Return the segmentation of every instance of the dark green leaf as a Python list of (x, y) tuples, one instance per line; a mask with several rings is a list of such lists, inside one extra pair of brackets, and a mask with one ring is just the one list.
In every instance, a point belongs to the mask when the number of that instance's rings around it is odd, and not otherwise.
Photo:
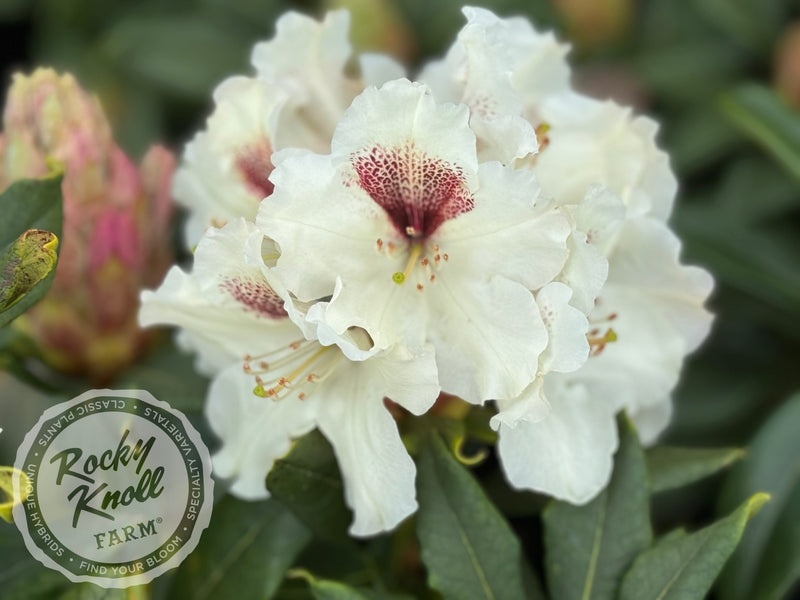
[(781, 598), (800, 574), (800, 531), (797, 526), (800, 520), (800, 397), (799, 392), (788, 400), (762, 427), (749, 447), (747, 458), (733, 469), (722, 492), (720, 509), (725, 512), (736, 499), (751, 494), (756, 490), (768, 492), (772, 498), (756, 521), (749, 526), (742, 543), (720, 579), (720, 596), (726, 600), (773, 599)]
[(368, 600), (364, 595), (354, 588), (343, 583), (335, 581), (320, 579), (309, 578), (309, 583), (312, 594), (315, 600)]
[(329, 541), (343, 541), (350, 543), (347, 531), (351, 518), (351, 513), (344, 503), (344, 491), (337, 463), (330, 445), (321, 433), (314, 431), (301, 438), (287, 456), (277, 461), (267, 478), (267, 486), (274, 498), (286, 506), (318, 536)]
[(792, 110), (770, 89), (762, 85), (751, 83), (742, 86), (722, 97), (720, 103), (723, 111), (737, 128), (766, 150), (786, 169), (796, 177), (800, 179), (800, 116)]
[(686, 111), (670, 122), (665, 123), (664, 138), (665, 145), (670, 152), (671, 158), (678, 172), (683, 175), (691, 175), (728, 156), (738, 148), (745, 139), (719, 112), (711, 102), (704, 102), (690, 110)]
[(663, 48), (659, 47), (639, 53), (634, 60), (634, 65), (639, 75), (647, 85), (663, 98), (679, 102), (690, 102), (695, 106), (715, 95), (737, 77), (743, 62), (743, 55), (734, 48), (709, 38), (700, 38), (695, 40), (685, 40)]
[(245, 502), (227, 496), (215, 506), (209, 528), (204, 532), (199, 545), (186, 559), (176, 574), (170, 597), (197, 600), (225, 599), (229, 598), (263, 600), (272, 597), (282, 582), (285, 573), (311, 537), (306, 527), (290, 512), (275, 501)]
[[(732, 220), (725, 220), (713, 206), (688, 206), (676, 214), (676, 225), (693, 256), (702, 256), (705, 266), (711, 270), (719, 280), (770, 305), (774, 309), (779, 309), (791, 314), (800, 306), (800, 272), (796, 267), (796, 257), (783, 249), (778, 240), (749, 228), (743, 227)], [(717, 227), (709, 227), (709, 223), (718, 223)]]
[(771, 0), (696, 0), (694, 4), (700, 13), (712, 24), (742, 46), (753, 52), (767, 52), (771, 49), (774, 36), (778, 33), (781, 23), (776, 3)]
[(21, 534), (15, 526), (0, 521), (0, 589), (0, 596), (5, 600), (36, 600), (55, 597), (58, 592), (67, 588), (70, 584), (63, 575), (54, 570), (45, 567), (31, 556), (25, 546)]
[(565, 502), (553, 501), (544, 511), (545, 566), (550, 594), (553, 600), (588, 600), (615, 599), (622, 575), (637, 555), (650, 546), (652, 539), (649, 512), (649, 499), (645, 459), (635, 431), (625, 419), (619, 419), (620, 446), (615, 458), (614, 472), (607, 489), (586, 506), (574, 506)]
[(657, 492), (678, 488), (702, 479), (713, 474), (739, 460), (745, 455), (744, 450), (736, 448), (690, 448), (667, 446), (657, 446), (648, 450), (646, 454), (646, 460), (652, 491)]
[(682, 532), (667, 536), (650, 549), (640, 555), (623, 578), (619, 600), (702, 600), (710, 589), (720, 570), (739, 542), (747, 522), (760, 508), (769, 497), (765, 494), (756, 494), (730, 515), (701, 530), (689, 535)]
[(145, 600), (149, 597), (148, 586), (136, 586), (124, 589), (104, 588), (92, 583), (71, 584), (63, 593), (57, 597), (57, 600)]
[(121, 69), (171, 91), (195, 97), (207, 97), (216, 84), (226, 76), (245, 70), (249, 43), (225, 27), (223, 23), (210, 21), (198, 16), (185, 15), (180, 17), (131, 17), (119, 20), (107, 34), (102, 47), (117, 65)]
[(800, 199), (797, 182), (780, 167), (766, 156), (750, 156), (731, 162), (726, 171), (724, 179), (716, 193), (716, 208), (727, 216), (741, 223), (757, 223), (781, 216), (800, 207)]
[(526, 598), (523, 585), (521, 548), (518, 540), (506, 522), (487, 498), (477, 482), (446, 448), (438, 434), (430, 434), (419, 461), (418, 488), (419, 508), (417, 526), (417, 534), (420, 544), (422, 560), (428, 571), (428, 583), (446, 598), (457, 600), (487, 599), (510, 600)]
[(55, 267), (57, 239), (61, 236), (62, 218), (61, 173), (38, 179), (21, 180), (12, 184), (0, 197), (0, 208), (4, 214), (0, 224), (0, 327), (5, 325), (25, 311), (43, 296), (52, 282)]

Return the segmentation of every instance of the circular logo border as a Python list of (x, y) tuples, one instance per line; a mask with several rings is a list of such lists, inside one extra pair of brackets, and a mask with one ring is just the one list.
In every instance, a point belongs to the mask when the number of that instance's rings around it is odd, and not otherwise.
[[(31, 484), (31, 490), (19, 490), (17, 478), (14, 479), (15, 497), (21, 497), (30, 491), (29, 497), (13, 506), (14, 521), (22, 534), (26, 547), (33, 557), (47, 567), (59, 571), (74, 583), (89, 582), (108, 588), (124, 588), (149, 582), (163, 573), (176, 567), (194, 550), (209, 523), (213, 504), (213, 485), (210, 455), (199, 434), (183, 414), (144, 390), (118, 390), (103, 389), (88, 391), (70, 400), (48, 408), (25, 437), (17, 452), (15, 467), (29, 475), (28, 467), (35, 465), (35, 472)], [(181, 519), (176, 528), (159, 547), (138, 558), (117, 563), (107, 563), (88, 559), (71, 550), (53, 536), (42, 515), (35, 525), (31, 522), (30, 513), (39, 509), (36, 481), (40, 461), (44, 458), (47, 448), (65, 429), (83, 418), (107, 412), (117, 412), (147, 420), (160, 429), (175, 445), (182, 458), (189, 482), (189, 491)], [(101, 399), (124, 399), (133, 401), (131, 407), (127, 402), (121, 410), (116, 403), (66, 420), (66, 424), (46, 439), (44, 444), (38, 443), (45, 433), (79, 406)], [(199, 503), (192, 504), (193, 478), (189, 459), (195, 459), (200, 470)], [(61, 563), (77, 562), (91, 563), (98, 572), (105, 570), (104, 574), (78, 574)], [(51, 555), (43, 534), (38, 532), (42, 527), (53, 542), (64, 549), (62, 555), (55, 558)], [(124, 573), (120, 567), (146, 563), (152, 557), (153, 567)], [(150, 408), (161, 414), (162, 419), (154, 419), (144, 416), (144, 408)], [(175, 545), (175, 536), (183, 536), (182, 543)], [(177, 442), (175, 433), (182, 435), (182, 442)], [(30, 533), (33, 528), (38, 531), (35, 536)], [(195, 515), (194, 519), (188, 518), (190, 513)]]

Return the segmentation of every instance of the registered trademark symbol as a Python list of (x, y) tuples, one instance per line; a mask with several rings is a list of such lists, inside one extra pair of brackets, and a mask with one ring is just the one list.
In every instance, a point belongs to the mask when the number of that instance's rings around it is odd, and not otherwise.
[(160, 524), (164, 521), (163, 520), (161, 517), (157, 517), (156, 521), (159, 525)]

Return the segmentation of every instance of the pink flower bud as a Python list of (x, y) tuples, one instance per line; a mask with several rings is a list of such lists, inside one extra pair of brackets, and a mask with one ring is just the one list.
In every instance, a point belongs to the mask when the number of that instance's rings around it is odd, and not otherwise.
[(67, 372), (87, 374), (101, 383), (132, 361), (147, 344), (148, 334), (137, 328), (138, 290), (159, 284), (171, 260), (169, 236), (172, 208), (169, 192), (175, 157), (162, 147), (150, 148), (139, 169), (112, 140), (109, 124), (97, 100), (82, 90), (71, 75), (59, 75), (49, 69), (39, 69), (29, 76), (15, 74), (3, 116), (4, 131), (0, 139), (0, 191), (17, 178), (43, 176), (48, 170), (47, 161), (53, 158), (64, 165), (63, 195), (64, 221), (60, 257), (52, 288), (41, 302), (14, 322), (16, 327), (32, 336), (45, 359), (54, 367)]

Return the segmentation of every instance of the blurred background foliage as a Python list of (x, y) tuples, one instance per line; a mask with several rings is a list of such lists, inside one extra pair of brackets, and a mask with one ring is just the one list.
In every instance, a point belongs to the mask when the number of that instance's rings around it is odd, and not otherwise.
[[(711, 337), (689, 362), (675, 398), (675, 415), (664, 441), (673, 445), (750, 447), (749, 456), (731, 472), (655, 497), (654, 518), (657, 533), (681, 523), (694, 528), (730, 510), (758, 489), (774, 494), (753, 537), (747, 538), (717, 593), (724, 599), (789, 597), (792, 580), (800, 574), (800, 399), (792, 394), (800, 384), (800, 0), (483, 0), (480, 4), (502, 15), (524, 14), (541, 28), (552, 28), (571, 44), (576, 85), (588, 94), (615, 99), (661, 121), (660, 143), (670, 154), (681, 183), (679, 201), (671, 222), (684, 241), (684, 259), (711, 270), (718, 284), (710, 305), (717, 318)], [(357, 48), (390, 52), (412, 68), (444, 51), (463, 22), (458, 0), (51, 0), (0, 0), (0, 67), (5, 87), (13, 71), (47, 65), (74, 73), (84, 87), (97, 93), (110, 118), (119, 144), (137, 160), (149, 145), (160, 140), (178, 152), (209, 114), (213, 87), (228, 74), (252, 72), (247, 60), (253, 43), (272, 36), (276, 17), (289, 8), (317, 14), (329, 8), (348, 7), (353, 13), (353, 42)], [(204, 382), (191, 375), (191, 362), (165, 344), (114, 383), (142, 386), (191, 414), (198, 425)], [(490, 459), (476, 472), (506, 515), (539, 510), (541, 502), (508, 490)], [(29, 425), (21, 418), (19, 431), (5, 431), (1, 457), (6, 464), (13, 462), (13, 451)], [(538, 553), (538, 531), (519, 532), (528, 552)], [(389, 552), (388, 541), (376, 541), (375, 552)], [(32, 425), (39, 409), (30, 408)]]

